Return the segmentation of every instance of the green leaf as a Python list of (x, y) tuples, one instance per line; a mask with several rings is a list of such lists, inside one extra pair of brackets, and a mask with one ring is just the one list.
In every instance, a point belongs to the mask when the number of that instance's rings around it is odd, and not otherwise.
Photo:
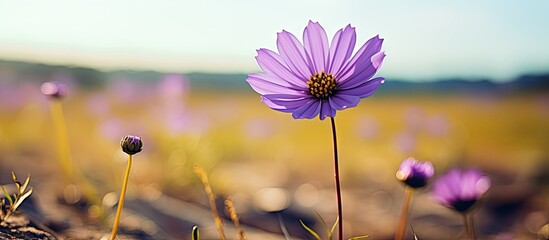
[(33, 190), (32, 187), (30, 190), (29, 188), (29, 191), (22, 195), (16, 202), (12, 209), (12, 211), (14, 211), (19, 207), (17, 206), (21, 205), (24, 200), (32, 194)]
[(192, 231), (192, 240), (198, 240), (200, 239), (199, 235), (201, 234), (199, 234), (199, 230), (198, 226), (193, 226)]
[(10, 206), (14, 205), (13, 204), (13, 200), (9, 193), (6, 190), (3, 185), (1, 187), (4, 195), (8, 200), (10, 202)]
[(369, 235), (360, 235), (362, 236), (357, 236), (347, 239), (350, 240), (355, 240), (362, 239), (370, 237)]
[(332, 240), (332, 233), (328, 227), (325, 221), (318, 211), (316, 209), (315, 212), (323, 224), (324, 227), (328, 238), (330, 240)]
[(303, 222), (302, 220), (299, 220), (301, 225), (312, 235), (318, 240), (321, 240), (320, 236), (315, 231), (310, 228), (304, 223)]

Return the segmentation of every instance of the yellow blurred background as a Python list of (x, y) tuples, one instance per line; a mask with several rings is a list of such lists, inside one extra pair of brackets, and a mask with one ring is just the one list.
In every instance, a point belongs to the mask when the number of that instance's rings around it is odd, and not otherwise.
[[(191, 170), (195, 163), (205, 167), (215, 192), (221, 198), (232, 198), (244, 224), (276, 234), (282, 233), (277, 218), (264, 218), (267, 213), (287, 213), (289, 218), (308, 219), (319, 226), (313, 211), (318, 210), (328, 221), (335, 221), (335, 194), (333, 190), (333, 171), (331, 133), (328, 121), (312, 120), (295, 120), (288, 114), (273, 111), (260, 102), (260, 96), (248, 88), (231, 88), (203, 86), (180, 74), (167, 74), (154, 81), (124, 78), (107, 81), (102, 86), (86, 87), (79, 82), (56, 77), (70, 86), (70, 93), (62, 101), (70, 142), (70, 149), (75, 165), (95, 188), (99, 198), (118, 192), (126, 159), (119, 146), (120, 139), (127, 134), (142, 136), (145, 150), (134, 157), (129, 193), (135, 199), (156, 199), (154, 194), (159, 192), (180, 201), (208, 205), (200, 183)], [(481, 235), (495, 237), (510, 234), (517, 237), (534, 236), (541, 225), (547, 223), (548, 196), (547, 181), (549, 121), (549, 92), (544, 90), (504, 91), (485, 89), (481, 91), (383, 91), (384, 84), (377, 93), (361, 102), (357, 107), (338, 112), (335, 119), (338, 133), (346, 228), (349, 235), (370, 234), (376, 239), (390, 238), (394, 228), (404, 189), (394, 176), (400, 162), (407, 157), (433, 162), (437, 176), (453, 166), (480, 168), (492, 178), (493, 185), (479, 214), (478, 228)], [(10, 169), (21, 175), (29, 173), (36, 190), (34, 197), (63, 191), (63, 180), (57, 160), (56, 149), (48, 98), (40, 93), (40, 80), (18, 82), (3, 81), (0, 106), (0, 175), (4, 182), (8, 180)], [(411, 222), (418, 234), (428, 239), (450, 233), (458, 235), (461, 230), (459, 216), (439, 206), (430, 197), (428, 188), (416, 194)], [(298, 237), (308, 236), (297, 223), (293, 223), (290, 233)], [(170, 232), (169, 227), (161, 224), (153, 230)], [(152, 215), (148, 215), (149, 221), (156, 222)], [(495, 219), (500, 219), (502, 224), (494, 224)], [(170, 235), (184, 237), (190, 230), (180, 235)], [(502, 223), (509, 218), (514, 218), (508, 223)]]

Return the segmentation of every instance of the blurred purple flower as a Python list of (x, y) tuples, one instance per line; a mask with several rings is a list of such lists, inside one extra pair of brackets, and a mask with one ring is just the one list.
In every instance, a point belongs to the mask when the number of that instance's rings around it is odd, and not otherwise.
[(158, 91), (161, 95), (167, 101), (172, 101), (175, 99), (180, 100), (178, 99), (185, 95), (189, 88), (189, 84), (188, 79), (186, 76), (178, 74), (166, 74), (162, 79), (158, 85)]
[(397, 179), (401, 181), (407, 185), (413, 188), (420, 188), (425, 186), (430, 178), (434, 175), (434, 169), (432, 163), (427, 161), (425, 162), (420, 162), (411, 157), (404, 160), (401, 164), (396, 174)]
[(64, 84), (63, 84), (56, 82), (46, 82), (41, 85), (41, 92), (45, 95), (54, 98), (59, 99), (65, 96), (68, 92), (68, 87)]
[(537, 101), (537, 107), (542, 116), (549, 116), (549, 95), (543, 95), (539, 97)]
[(470, 169), (467, 170), (453, 169), (437, 179), (434, 184), (432, 193), (435, 199), (441, 204), (447, 207), (455, 210), (461, 213), (468, 211), (481, 196), (489, 189), (491, 184), (490, 179), (478, 170)]
[(417, 143), (416, 136), (413, 134), (409, 132), (404, 132), (400, 133), (394, 137), (394, 142), (398, 150), (404, 153), (411, 153), (416, 147)]
[(377, 120), (373, 118), (366, 116), (358, 120), (356, 129), (357, 135), (364, 138), (369, 140), (373, 139), (379, 135), (380, 128)]
[(427, 119), (426, 120), (425, 127), (428, 132), (433, 135), (437, 137), (442, 137), (449, 133), (449, 123), (447, 117), (443, 115), (434, 115), (436, 116), (432, 116)]
[(2, 79), (0, 79), (0, 110), (17, 110), (21, 108), (21, 107), (25, 105), (27, 100), (33, 94), (27, 94), (27, 91), (23, 91), (22, 87), (11, 83), (6, 82), (2, 82)]
[(407, 130), (414, 132), (420, 130), (424, 123), (425, 114), (423, 110), (420, 107), (416, 106), (410, 106), (405, 110), (404, 115), (404, 121), (407, 128)]
[(86, 105), (89, 111), (95, 116), (99, 116), (104, 117), (108, 116), (111, 110), (109, 101), (105, 97), (105, 96), (101, 94), (95, 93), (90, 96), (86, 101)]
[(251, 119), (245, 123), (245, 127), (244, 131), (246, 136), (252, 139), (256, 139), (267, 138), (273, 135), (276, 131), (275, 132), (275, 127), (273, 123), (267, 119), (263, 119), (258, 118), (254, 119)]
[(303, 34), (303, 44), (291, 33), (284, 30), (278, 34), (277, 41), (278, 53), (263, 48), (258, 50), (256, 60), (265, 73), (252, 73), (248, 75), (247, 81), (254, 90), (262, 95), (262, 102), (274, 110), (291, 113), (294, 119), (307, 118), (311, 119), (319, 115), (321, 120), (327, 117), (335, 117), (336, 111), (356, 106), (361, 99), (372, 95), (375, 91), (384, 81), (383, 77), (372, 78), (380, 67), (385, 56), (384, 52), (380, 52), (383, 40), (376, 36), (370, 39), (351, 57), (356, 41), (355, 29), (349, 25), (337, 32), (329, 45), (327, 34), (320, 24), (310, 21)]

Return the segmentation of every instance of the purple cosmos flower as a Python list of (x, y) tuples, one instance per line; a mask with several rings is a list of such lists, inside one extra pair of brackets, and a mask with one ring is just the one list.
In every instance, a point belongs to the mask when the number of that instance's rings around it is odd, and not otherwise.
[(404, 160), (401, 164), (396, 174), (397, 179), (398, 179), (407, 185), (413, 188), (420, 188), (425, 186), (430, 178), (434, 175), (434, 169), (432, 163), (427, 161), (425, 162), (420, 162), (411, 157)]
[(285, 112), (291, 112), (295, 119), (307, 118), (311, 119), (319, 115), (321, 120), (327, 117), (335, 117), (336, 111), (356, 106), (361, 99), (370, 96), (384, 81), (383, 77), (372, 78), (380, 67), (385, 56), (384, 52), (380, 52), (383, 40), (376, 36), (370, 39), (352, 56), (353, 51), (356, 41), (355, 29), (349, 25), (335, 33), (329, 45), (327, 34), (320, 24), (310, 21), (303, 34), (303, 44), (292, 34), (284, 30), (278, 34), (277, 43), (278, 53), (267, 49), (258, 49), (256, 60), (265, 73), (252, 73), (248, 75), (247, 81), (254, 90), (262, 95), (262, 102), (274, 110)]
[(465, 170), (453, 169), (436, 180), (433, 186), (433, 194), (435, 199), (441, 204), (462, 213), (468, 211), (473, 205), (490, 187), (491, 183), (489, 178), (481, 173), (480, 171), (472, 169)]
[(41, 85), (41, 91), (44, 95), (59, 99), (63, 97), (67, 94), (68, 90), (68, 87), (64, 84), (63, 84), (56, 82), (46, 82)]

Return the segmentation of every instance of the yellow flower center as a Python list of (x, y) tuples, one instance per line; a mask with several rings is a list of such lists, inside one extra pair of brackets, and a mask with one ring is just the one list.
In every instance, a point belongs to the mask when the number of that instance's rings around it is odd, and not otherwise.
[(309, 79), (307, 83), (307, 87), (311, 95), (318, 99), (323, 99), (323, 100), (327, 99), (331, 96), (336, 92), (337, 83), (335, 79), (331, 73), (326, 74), (326, 73), (323, 69), (320, 74), (317, 72), (312, 76)]

